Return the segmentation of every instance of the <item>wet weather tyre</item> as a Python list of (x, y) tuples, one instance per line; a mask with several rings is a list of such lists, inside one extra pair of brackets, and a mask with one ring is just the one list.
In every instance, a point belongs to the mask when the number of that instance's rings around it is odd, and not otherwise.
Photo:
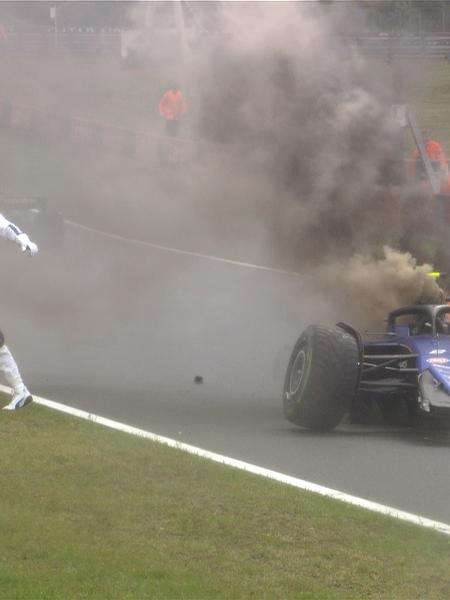
[(339, 424), (345, 413), (349, 410), (357, 390), (359, 371), (359, 355), (357, 341), (353, 336), (338, 327), (328, 327), (311, 325), (301, 335), (295, 345), (291, 355), (286, 374), (283, 393), (283, 408), (285, 417), (294, 424), (311, 429), (324, 431), (331, 430)]

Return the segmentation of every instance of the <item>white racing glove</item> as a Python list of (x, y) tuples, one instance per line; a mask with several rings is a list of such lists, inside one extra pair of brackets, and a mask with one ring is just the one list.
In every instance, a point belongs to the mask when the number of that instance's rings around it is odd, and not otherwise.
[(17, 242), (21, 245), (22, 252), (26, 252), (30, 256), (35, 256), (38, 252), (38, 246), (30, 240), (26, 233), (20, 233), (17, 237)]

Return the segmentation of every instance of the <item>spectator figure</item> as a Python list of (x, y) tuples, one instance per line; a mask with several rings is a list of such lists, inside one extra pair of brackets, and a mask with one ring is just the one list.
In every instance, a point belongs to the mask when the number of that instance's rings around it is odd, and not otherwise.
[(178, 86), (172, 85), (163, 95), (159, 103), (159, 110), (160, 114), (165, 120), (165, 125), (166, 135), (174, 137), (178, 134), (180, 120), (186, 112), (187, 106), (181, 91)]

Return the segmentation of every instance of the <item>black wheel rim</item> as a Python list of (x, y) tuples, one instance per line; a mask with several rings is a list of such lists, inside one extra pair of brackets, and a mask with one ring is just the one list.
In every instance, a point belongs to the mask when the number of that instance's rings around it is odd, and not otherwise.
[(297, 393), (300, 388), (303, 378), (305, 372), (306, 364), (306, 350), (303, 345), (298, 351), (292, 366), (289, 379), (289, 392), (292, 397)]

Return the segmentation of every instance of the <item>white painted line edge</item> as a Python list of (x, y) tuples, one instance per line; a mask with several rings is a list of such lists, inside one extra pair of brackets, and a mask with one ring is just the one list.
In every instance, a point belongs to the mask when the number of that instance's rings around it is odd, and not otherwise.
[[(47, 399), (33, 395), (34, 403), (113, 429), (150, 440), (188, 453), (203, 458), (250, 473), (264, 477), (302, 490), (311, 492), (374, 512), (445, 534), (450, 536), (450, 525), (372, 501), (355, 496), (317, 484), (239, 460), (228, 457), (128, 425)], [(9, 393), (11, 389), (0, 384), (0, 391)]]
[(90, 227), (68, 219), (64, 219), (64, 222), (72, 227), (105, 237), (118, 241), (141, 246), (152, 248), (156, 250), (178, 254), (231, 265), (247, 268), (297, 277), (307, 278), (308, 275), (292, 271), (244, 262), (234, 260), (207, 254), (175, 248), (141, 240), (132, 239), (116, 234), (110, 233)]

